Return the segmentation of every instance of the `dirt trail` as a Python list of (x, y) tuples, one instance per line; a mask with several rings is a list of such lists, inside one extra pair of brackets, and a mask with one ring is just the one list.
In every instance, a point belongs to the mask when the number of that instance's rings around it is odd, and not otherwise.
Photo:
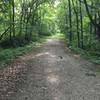
[(96, 74), (95, 68), (96, 70), (100, 66), (96, 66), (87, 61), (84, 60), (79, 57), (79, 55), (74, 55), (68, 52), (70, 52), (70, 51), (66, 46), (64, 42), (60, 40), (56, 40), (50, 39), (45, 43), (41, 46), (41, 47), (27, 55), (24, 55), (26, 56), (20, 58), (21, 63), (18, 64), (23, 67), (23, 63), (27, 63), (25, 64), (24, 65), (28, 68), (30, 68), (23, 83), (16, 93), (12, 96), (5, 100), (100, 100), (100, 75)]

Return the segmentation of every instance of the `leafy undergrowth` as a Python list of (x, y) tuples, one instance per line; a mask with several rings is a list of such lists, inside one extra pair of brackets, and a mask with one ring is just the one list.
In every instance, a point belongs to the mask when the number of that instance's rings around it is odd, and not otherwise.
[[(1, 49), (0, 52), (1, 50), (0, 55), (0, 66), (1, 64), (0, 68), (3, 70), (0, 70), (0, 86), (1, 88), (0, 92), (1, 90), (0, 95), (0, 100), (2, 99), (3, 100), (9, 100), (6, 98), (11, 98), (9, 97), (14, 96), (14, 94), (18, 91), (22, 91), (21, 86), (22, 88), (24, 83), (25, 84), (27, 76), (27, 74), (31, 67), (32, 66), (26, 64), (31, 63), (26, 61), (28, 60), (17, 59), (15, 58), (19, 58), (18, 57), (30, 52), (30, 51), (35, 50), (37, 50), (33, 48), (37, 48), (39, 47), (49, 39), (63, 39), (60, 37), (63, 37), (63, 35), (57, 34), (53, 35), (55, 36), (50, 36), (42, 37), (36, 42), (31, 42), (30, 44), (26, 45), (23, 47), (13, 48), (5, 49)], [(13, 62), (13, 63), (10, 62), (14, 61)], [(7, 64), (7, 68), (6, 66)]]
[(62, 39), (63, 40), (64, 39), (64, 35), (59, 33), (60, 34), (56, 34), (51, 36), (40, 36), (42, 37), (37, 40), (39, 41), (34, 42), (30, 42), (30, 43), (22, 47), (14, 48), (2, 49), (1, 47), (0, 52), (0, 69), (4, 68), (13, 61), (14, 61), (14, 59), (18, 58), (18, 57), (23, 55), (31, 51), (35, 48), (39, 47), (42, 43), (46, 41), (46, 40), (51, 38), (52, 39)]
[(90, 51), (83, 50), (79, 48), (71, 47), (70, 48), (71, 50), (78, 54), (79, 54), (86, 59), (87, 59), (94, 63), (99, 65), (100, 63), (100, 52)]
[(39, 37), (38, 41), (34, 42), (30, 42), (30, 43), (22, 47), (15, 48), (11, 48), (5, 49), (0, 48), (0, 69), (4, 68), (5, 67), (13, 61), (14, 61), (14, 59), (18, 58), (18, 57), (23, 55), (29, 52), (35, 48), (39, 47), (44, 41), (45, 43), (45, 41), (47, 37), (45, 36), (40, 38)]

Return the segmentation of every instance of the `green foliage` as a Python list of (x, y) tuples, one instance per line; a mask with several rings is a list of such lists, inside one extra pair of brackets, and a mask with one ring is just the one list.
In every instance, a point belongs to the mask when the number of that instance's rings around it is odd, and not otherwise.
[[(96, 38), (99, 37), (100, 32), (100, 8), (99, 10), (100, 1), (88, 0), (83, 0), (84, 2), (80, 0), (9, 0), (5, 2), (5, 0), (1, 0), (0, 3), (0, 45), (1, 49), (0, 58), (1, 63), (4, 59), (8, 59), (6, 61), (12, 60), (13, 59), (17, 56), (19, 56), (27, 52), (27, 49), (31, 49), (30, 43), (32, 42), (32, 44), (37, 42), (41, 38), (44, 36), (52, 36), (52, 38), (63, 39), (68, 40), (68, 44), (78, 52), (82, 51), (82, 54), (86, 55), (90, 58), (96, 59), (95, 60), (95, 62), (99, 62), (100, 58), (100, 41)], [(64, 33), (63, 35), (61, 34), (54, 34), (57, 33)], [(88, 7), (86, 9), (86, 2)], [(19, 47), (17, 48), (11, 48), (13, 47)], [(4, 50), (3, 51), (4, 48), (9, 48)], [(26, 44), (30, 44), (28, 45), (26, 47)]]
[[(0, 38), (0, 66), (2, 66), (9, 63), (15, 59), (15, 58), (24, 54), (29, 51), (33, 48), (39, 45), (37, 44), (41, 42), (42, 42), (41, 39), (42, 38), (44, 38), (44, 36), (48, 36), (52, 35), (56, 33), (57, 26), (56, 25), (56, 10), (53, 5), (55, 1), (53, 0), (28, 0), (30, 1), (22, 0), (9, 0), (6, 2), (4, 1), (0, 1)], [(45, 39), (42, 39), (43, 40)], [(14, 47), (16, 48), (13, 48)]]
[[(11, 1), (4, 2), (6, 1), (0, 1), (0, 23), (1, 21), (0, 28), (0, 42), (5, 41), (12, 43), (10, 45), (15, 47), (21, 44), (18, 41), (21, 41), (22, 43), (21, 45), (27, 42), (30, 42), (31, 40), (35, 41), (37, 40), (39, 35), (51, 35), (51, 33), (55, 33), (55, 22), (53, 17), (54, 13), (54, 10), (52, 10), (53, 6), (53, 4), (51, 4), (55, 1), (49, 0), (51, 1), (45, 0), (31, 0), (27, 1), (19, 0), (11, 0)], [(11, 41), (12, 40), (14, 41)], [(17, 43), (16, 42), (17, 40)]]
[(51, 36), (50, 38), (55, 39), (66, 40), (65, 35), (61, 33), (56, 33), (56, 34)]
[[(93, 59), (94, 63), (95, 61), (99, 63), (100, 61), (100, 41), (98, 35), (100, 32), (100, 31), (97, 31), (100, 29), (100, 12), (98, 4), (99, 5), (100, 5), (100, 1), (89, 0), (82, 0), (84, 1), (78, 0), (60, 0), (58, 7), (57, 5), (58, 13), (57, 11), (58, 21), (58, 25), (61, 32), (64, 33), (68, 41), (68, 44), (76, 51), (80, 53), (83, 53), (83, 55), (87, 55), (88, 58)], [(87, 9), (86, 6), (85, 1), (87, 2)], [(99, 29), (98, 28), (99, 26)], [(76, 48), (76, 50), (75, 49)]]
[(70, 48), (74, 53), (79, 54), (86, 59), (87, 59), (92, 62), (99, 65), (100, 63), (100, 52), (89, 51), (80, 49), (81, 48), (71, 47)]
[(32, 52), (30, 51), (36, 48), (40, 47), (41, 43), (43, 43), (46, 39), (46, 37), (40, 37), (42, 38), (38, 38), (38, 41), (29, 43), (29, 44), (23, 46), (23, 47), (14, 48), (2, 49), (1, 47), (0, 52), (0, 69), (4, 68), (5, 66), (9, 64), (15, 59), (18, 57), (23, 55), (27, 53), (28, 52)]

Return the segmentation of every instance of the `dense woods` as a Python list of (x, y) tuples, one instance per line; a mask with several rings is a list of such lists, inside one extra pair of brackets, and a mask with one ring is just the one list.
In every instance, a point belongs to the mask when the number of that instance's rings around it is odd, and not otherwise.
[(100, 1), (98, 0), (61, 0), (60, 4), (59, 2), (58, 10), (59, 8), (58, 15), (58, 21), (59, 19), (58, 23), (60, 23), (59, 25), (61, 32), (62, 32), (67, 35), (66, 36), (69, 41), (69, 45), (75, 48), (77, 47), (90, 52), (94, 55), (97, 56), (97, 55), (100, 56), (100, 11), (99, 7), (100, 5)]
[[(77, 46), (81, 48), (85, 48), (83, 46), (89, 45), (92, 46), (91, 44), (95, 42), (97, 43), (95, 44), (99, 43), (100, 38), (99, 34), (100, 36), (99, 28), (100, 30), (99, 25), (100, 20), (99, 22), (100, 17), (99, 14), (100, 16), (99, 7), (99, 1), (87, 0), (62, 0), (64, 1), (60, 3), (61, 8), (60, 6), (59, 9), (60, 9), (58, 15), (60, 20), (59, 20), (61, 23), (60, 27), (61, 27), (62, 32), (66, 33), (69, 37), (70, 42), (71, 44), (76, 41), (77, 42)], [(62, 15), (61, 13), (62, 11)]]
[(52, 4), (53, 2), (46, 0), (0, 0), (0, 23), (1, 21), (0, 28), (0, 41), (1, 45), (3, 45), (8, 46), (8, 45), (16, 47), (17, 46), (21, 46), (21, 45), (30, 41), (33, 39), (34, 41), (39, 37), (37, 36), (43, 34), (48, 35), (54, 32), (54, 28), (55, 22), (48, 18), (48, 16), (52, 16), (50, 17), (54, 16), (50, 14), (50, 10), (51, 12), (53, 8), (52, 9), (53, 5)]
[(43, 36), (48, 36), (53, 35), (57, 33), (61, 33), (65, 34), (67, 42), (66, 44), (67, 44), (72, 48), (76, 48), (90, 52), (93, 56), (94, 57), (98, 57), (99, 61), (100, 59), (100, 11), (99, 5), (100, 7), (100, 1), (98, 0), (50, 0), (0, 0), (0, 48), (3, 48), (8, 47), (6, 48), (23, 46), (26, 44), (31, 42), (31, 41), (35, 42), (36, 41)]
[(100, 100), (100, 0), (0, 0), (0, 100)]

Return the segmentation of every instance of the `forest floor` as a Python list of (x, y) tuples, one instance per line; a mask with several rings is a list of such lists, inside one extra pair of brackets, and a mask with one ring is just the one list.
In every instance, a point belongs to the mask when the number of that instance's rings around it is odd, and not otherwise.
[(95, 65), (88, 61), (80, 57), (80, 55), (75, 54), (70, 51), (63, 40), (52, 39), (48, 39), (41, 47), (36, 48), (31, 52), (17, 59), (8, 67), (2, 70), (0, 70), (0, 100), (100, 100), (100, 75), (98, 71), (99, 69), (100, 71), (100, 67), (99, 65)]

